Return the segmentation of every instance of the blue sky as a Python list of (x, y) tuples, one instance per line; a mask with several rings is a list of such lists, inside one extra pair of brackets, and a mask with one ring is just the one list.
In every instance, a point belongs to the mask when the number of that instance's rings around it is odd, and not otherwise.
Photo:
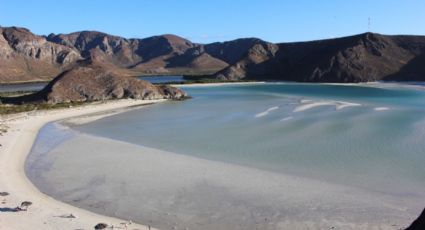
[(70, 0), (66, 1), (48, 0), (15, 0), (11, 1), (4, 0), (0, 1), (0, 26), (18, 26), (27, 27), (36, 34), (65, 33), (83, 30), (96, 30), (129, 38), (135, 37), (139, 38), (169, 33), (178, 35), (200, 43), (229, 40), (242, 37), (256, 37), (273, 42), (280, 42), (301, 41), (337, 37), (366, 32), (368, 28), (368, 18), (371, 18), (371, 31), (386, 34), (408, 34), (425, 35), (425, 0), (310, 0), (293, 0), (289, 1), (281, 0), (128, 0), (111, 1), (105, 0)]

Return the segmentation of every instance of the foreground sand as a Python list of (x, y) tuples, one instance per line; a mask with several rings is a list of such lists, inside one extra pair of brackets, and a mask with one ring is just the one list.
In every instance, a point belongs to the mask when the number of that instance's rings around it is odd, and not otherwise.
[[(109, 112), (116, 112), (125, 108), (164, 101), (165, 100), (124, 100), (111, 101), (104, 103), (99, 103), (78, 107), (65, 109), (24, 113), (15, 115), (1, 117), (1, 126), (8, 126), (8, 131), (0, 137), (0, 192), (9, 192), (8, 196), (0, 197), (0, 229), (93, 229), (97, 223), (105, 223), (109, 225), (113, 225), (118, 229), (151, 229), (151, 228), (133, 223), (126, 228), (123, 223), (130, 221), (128, 220), (122, 220), (93, 213), (58, 201), (40, 192), (29, 180), (26, 176), (24, 169), (24, 165), (26, 158), (30, 151), (40, 128), (47, 123), (50, 122), (72, 117), (96, 113)], [(30, 201), (34, 204), (29, 207), (28, 211), (12, 212), (11, 210), (24, 201)], [(66, 218), (64, 217), (71, 214), (77, 218)]]

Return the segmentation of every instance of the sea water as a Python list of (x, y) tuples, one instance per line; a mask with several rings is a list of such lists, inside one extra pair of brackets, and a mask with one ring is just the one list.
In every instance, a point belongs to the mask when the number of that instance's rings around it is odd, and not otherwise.
[[(143, 172), (143, 165), (128, 163), (127, 167), (135, 167), (140, 174), (135, 176), (141, 185), (132, 189), (140, 191), (126, 191), (127, 199), (136, 199), (144, 194), (151, 199), (142, 201), (140, 205), (152, 202), (150, 210), (162, 211), (162, 215), (147, 214), (140, 221), (150, 221), (163, 229), (179, 226), (201, 226), (205, 229), (213, 229), (217, 226), (238, 229), (237, 225), (241, 223), (240, 230), (260, 225), (264, 229), (278, 229), (284, 221), (275, 220), (274, 225), (261, 225), (245, 222), (249, 215), (241, 212), (242, 219), (235, 216), (229, 221), (223, 216), (214, 220), (224, 220), (225, 225), (215, 225), (211, 219), (196, 216), (202, 225), (195, 225), (193, 220), (185, 219), (189, 212), (205, 212), (201, 201), (190, 207), (182, 205), (175, 210), (176, 203), (187, 202), (197, 196), (209, 204), (212, 213), (223, 209), (211, 206), (207, 192), (191, 194), (206, 188), (217, 189), (217, 193), (250, 185), (254, 194), (268, 194), (264, 202), (288, 204), (288, 198), (283, 198), (274, 194), (284, 194), (287, 190), (267, 180), (278, 175), (284, 175), (341, 186), (365, 195), (377, 203), (376, 207), (358, 207), (368, 213), (372, 210), (383, 212), (391, 205), (398, 205), (418, 212), (423, 205), (417, 202), (425, 197), (425, 109), (425, 90), (420, 86), (381, 83), (352, 85), (283, 83), (214, 86), (194, 86), (182, 87), (194, 98), (184, 101), (166, 102), (108, 117), (86, 124), (72, 126), (72, 130), (64, 130), (53, 125), (44, 128), (39, 137), (27, 162), (27, 173), (42, 191), (76, 205), (99, 211), (88, 203), (74, 199), (79, 192), (97, 183), (111, 184), (101, 189), (111, 189), (114, 185), (99, 179), (80, 184), (61, 178), (63, 188), (57, 188), (58, 172), (67, 174), (65, 164), (82, 161), (69, 160), (76, 156), (83, 157), (88, 154), (98, 157), (85, 163), (86, 167), (107, 160), (93, 147), (89, 152), (77, 155), (68, 151), (73, 140), (72, 136), (80, 133), (129, 143), (145, 148), (167, 152), (222, 165), (223, 171), (232, 172), (230, 165), (271, 174), (258, 185), (248, 178), (246, 184), (221, 188), (200, 186), (192, 187), (193, 191), (187, 186), (188, 180), (196, 180), (202, 177), (205, 183), (214, 183), (214, 175), (201, 177), (182, 176), (169, 183), (176, 184), (163, 197), (174, 201), (167, 205), (162, 202), (160, 184), (151, 182), (144, 175), (161, 178), (161, 169), (155, 175), (150, 165), (150, 172)], [(271, 216), (282, 213), (281, 207), (259, 208), (255, 196), (239, 201), (255, 205), (243, 208)], [(346, 216), (352, 215), (353, 219), (348, 218), (347, 222), (367, 222), (368, 217), (358, 214), (358, 209), (341, 211)], [(125, 155), (119, 151), (109, 156), (112, 161), (120, 161), (119, 154), (128, 159), (138, 159), (136, 154)], [(49, 130), (56, 133), (55, 137), (64, 143), (52, 145), (47, 143)], [(128, 174), (115, 172), (114, 177), (117, 183), (128, 183)], [(308, 215), (305, 211), (295, 211), (302, 206), (292, 204), (287, 216), (298, 216), (302, 213)], [(110, 201), (114, 191), (96, 199), (96, 203), (104, 199)], [(165, 210), (174, 210), (176, 217), (167, 217)], [(91, 173), (109, 178), (108, 171)], [(300, 188), (306, 188), (314, 182), (303, 182)], [(115, 209), (113, 214), (123, 218), (123, 213)], [(378, 201), (379, 197), (392, 197), (389, 201)], [(231, 199), (224, 195), (213, 201)], [(299, 199), (302, 204), (310, 202), (308, 198)], [(85, 143), (81, 135), (77, 138), (79, 144)], [(335, 188), (329, 192), (336, 196), (339, 190)], [(329, 199), (329, 204), (332, 208), (332, 198), (323, 196), (324, 200)], [(319, 195), (311, 198), (312, 203), (319, 200)], [(324, 211), (329, 219), (333, 211)], [(396, 219), (391, 211), (387, 219)], [(348, 201), (352, 198), (340, 202), (355, 206)], [(132, 207), (133, 212), (137, 212), (137, 207)], [(105, 209), (101, 213), (111, 214)], [(145, 189), (142, 185), (151, 186)], [(244, 175), (252, 175), (247, 171)], [(402, 205), (406, 198), (406, 206)]]
[[(395, 89), (355, 86), (299, 84), (263, 84), (257, 85), (185, 88), (194, 98), (183, 102), (173, 102), (155, 105), (147, 109), (132, 111), (75, 128), (80, 131), (132, 143), (183, 154), (189, 154), (197, 157), (240, 164), (263, 169), (323, 178), (389, 192), (397, 192), (397, 188), (402, 186), (404, 181), (425, 185), (425, 134), (424, 130), (425, 106), (425, 91), (405, 89)], [(343, 101), (360, 105), (337, 110), (333, 105), (315, 107), (304, 111), (293, 112), (302, 100), (311, 100), (311, 103), (323, 101)]]

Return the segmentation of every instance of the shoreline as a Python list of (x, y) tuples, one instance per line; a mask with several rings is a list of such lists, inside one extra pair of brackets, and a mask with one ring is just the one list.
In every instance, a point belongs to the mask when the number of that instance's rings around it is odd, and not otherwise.
[[(407, 87), (411, 87), (423, 90), (425, 86), (425, 82), (417, 81), (378, 81), (368, 82), (346, 83), (320, 82), (307, 82), (285, 81), (248, 81), (246, 82), (228, 82), (206, 83), (189, 83), (175, 84), (169, 83), (168, 85), (175, 87), (210, 87), (223, 86), (230, 85), (228, 86), (237, 85), (235, 86), (242, 85), (247, 85), (270, 84), (309, 84), (326, 85), (330, 85), (330, 86), (334, 85), (339, 86), (337, 85), (348, 86), (361, 86), (366, 87), (364, 86), (376, 87), (381, 84), (385, 84), (390, 87), (393, 85)], [(47, 82), (20, 82), (18, 83), (0, 83), (0, 87), (1, 86), (28, 85), (44, 83), (49, 83)], [(8, 93), (9, 91), (3, 91)], [(15, 91), (10, 91), (11, 93)]]
[(204, 87), (216, 86), (235, 85), (247, 85), (264, 84), (269, 82), (263, 81), (253, 81), (251, 82), (228, 82), (210, 83), (199, 83), (181, 84), (170, 84), (171, 86), (176, 87), (199, 87), (206, 86)]
[[(2, 116), (1, 119), (2, 126), (7, 126), (7, 132), (2, 134), (0, 150), (0, 192), (8, 192), (10, 195), (1, 197), (2, 202), (1, 206), (0, 229), (60, 229), (64, 227), (71, 229), (93, 229), (96, 224), (100, 223), (104, 223), (115, 226), (125, 226), (120, 223), (128, 223), (130, 220), (122, 220), (117, 218), (105, 216), (66, 204), (42, 193), (35, 186), (26, 176), (24, 167), (26, 159), (32, 148), (33, 144), (36, 139), (40, 129), (47, 123), (74, 117), (83, 116), (91, 114), (110, 113), (111, 115), (121, 111), (127, 111), (128, 108), (166, 101), (167, 100), (142, 100), (122, 99), (124, 100), (110, 101), (103, 103), (95, 103), (71, 108), (54, 110), (31, 112)], [(24, 201), (31, 201), (33, 204), (25, 211), (16, 212), (10, 211)], [(154, 229), (149, 227), (133, 223), (130, 229)], [(62, 217), (71, 214), (77, 218), (70, 218)]]

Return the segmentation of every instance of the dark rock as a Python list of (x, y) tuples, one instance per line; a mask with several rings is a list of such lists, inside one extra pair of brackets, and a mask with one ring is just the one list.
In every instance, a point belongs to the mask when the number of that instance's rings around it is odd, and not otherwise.
[(105, 229), (109, 226), (107, 224), (103, 223), (99, 223), (95, 225), (94, 228), (94, 229), (98, 230), (103, 229)]
[(32, 205), (32, 202), (28, 201), (23, 201), (25, 202), (22, 202), (20, 206), (18, 208), (22, 211), (27, 211), (28, 207)]
[(7, 192), (0, 192), (0, 196), (8, 196), (10, 194)]
[(182, 90), (178, 88), (167, 85), (160, 85), (162, 86), (157, 86), (162, 96), (167, 99), (180, 100), (184, 99), (188, 97), (187, 93)]
[(419, 217), (407, 228), (405, 229), (408, 230), (424, 230), (425, 228), (425, 209), (424, 209)]

